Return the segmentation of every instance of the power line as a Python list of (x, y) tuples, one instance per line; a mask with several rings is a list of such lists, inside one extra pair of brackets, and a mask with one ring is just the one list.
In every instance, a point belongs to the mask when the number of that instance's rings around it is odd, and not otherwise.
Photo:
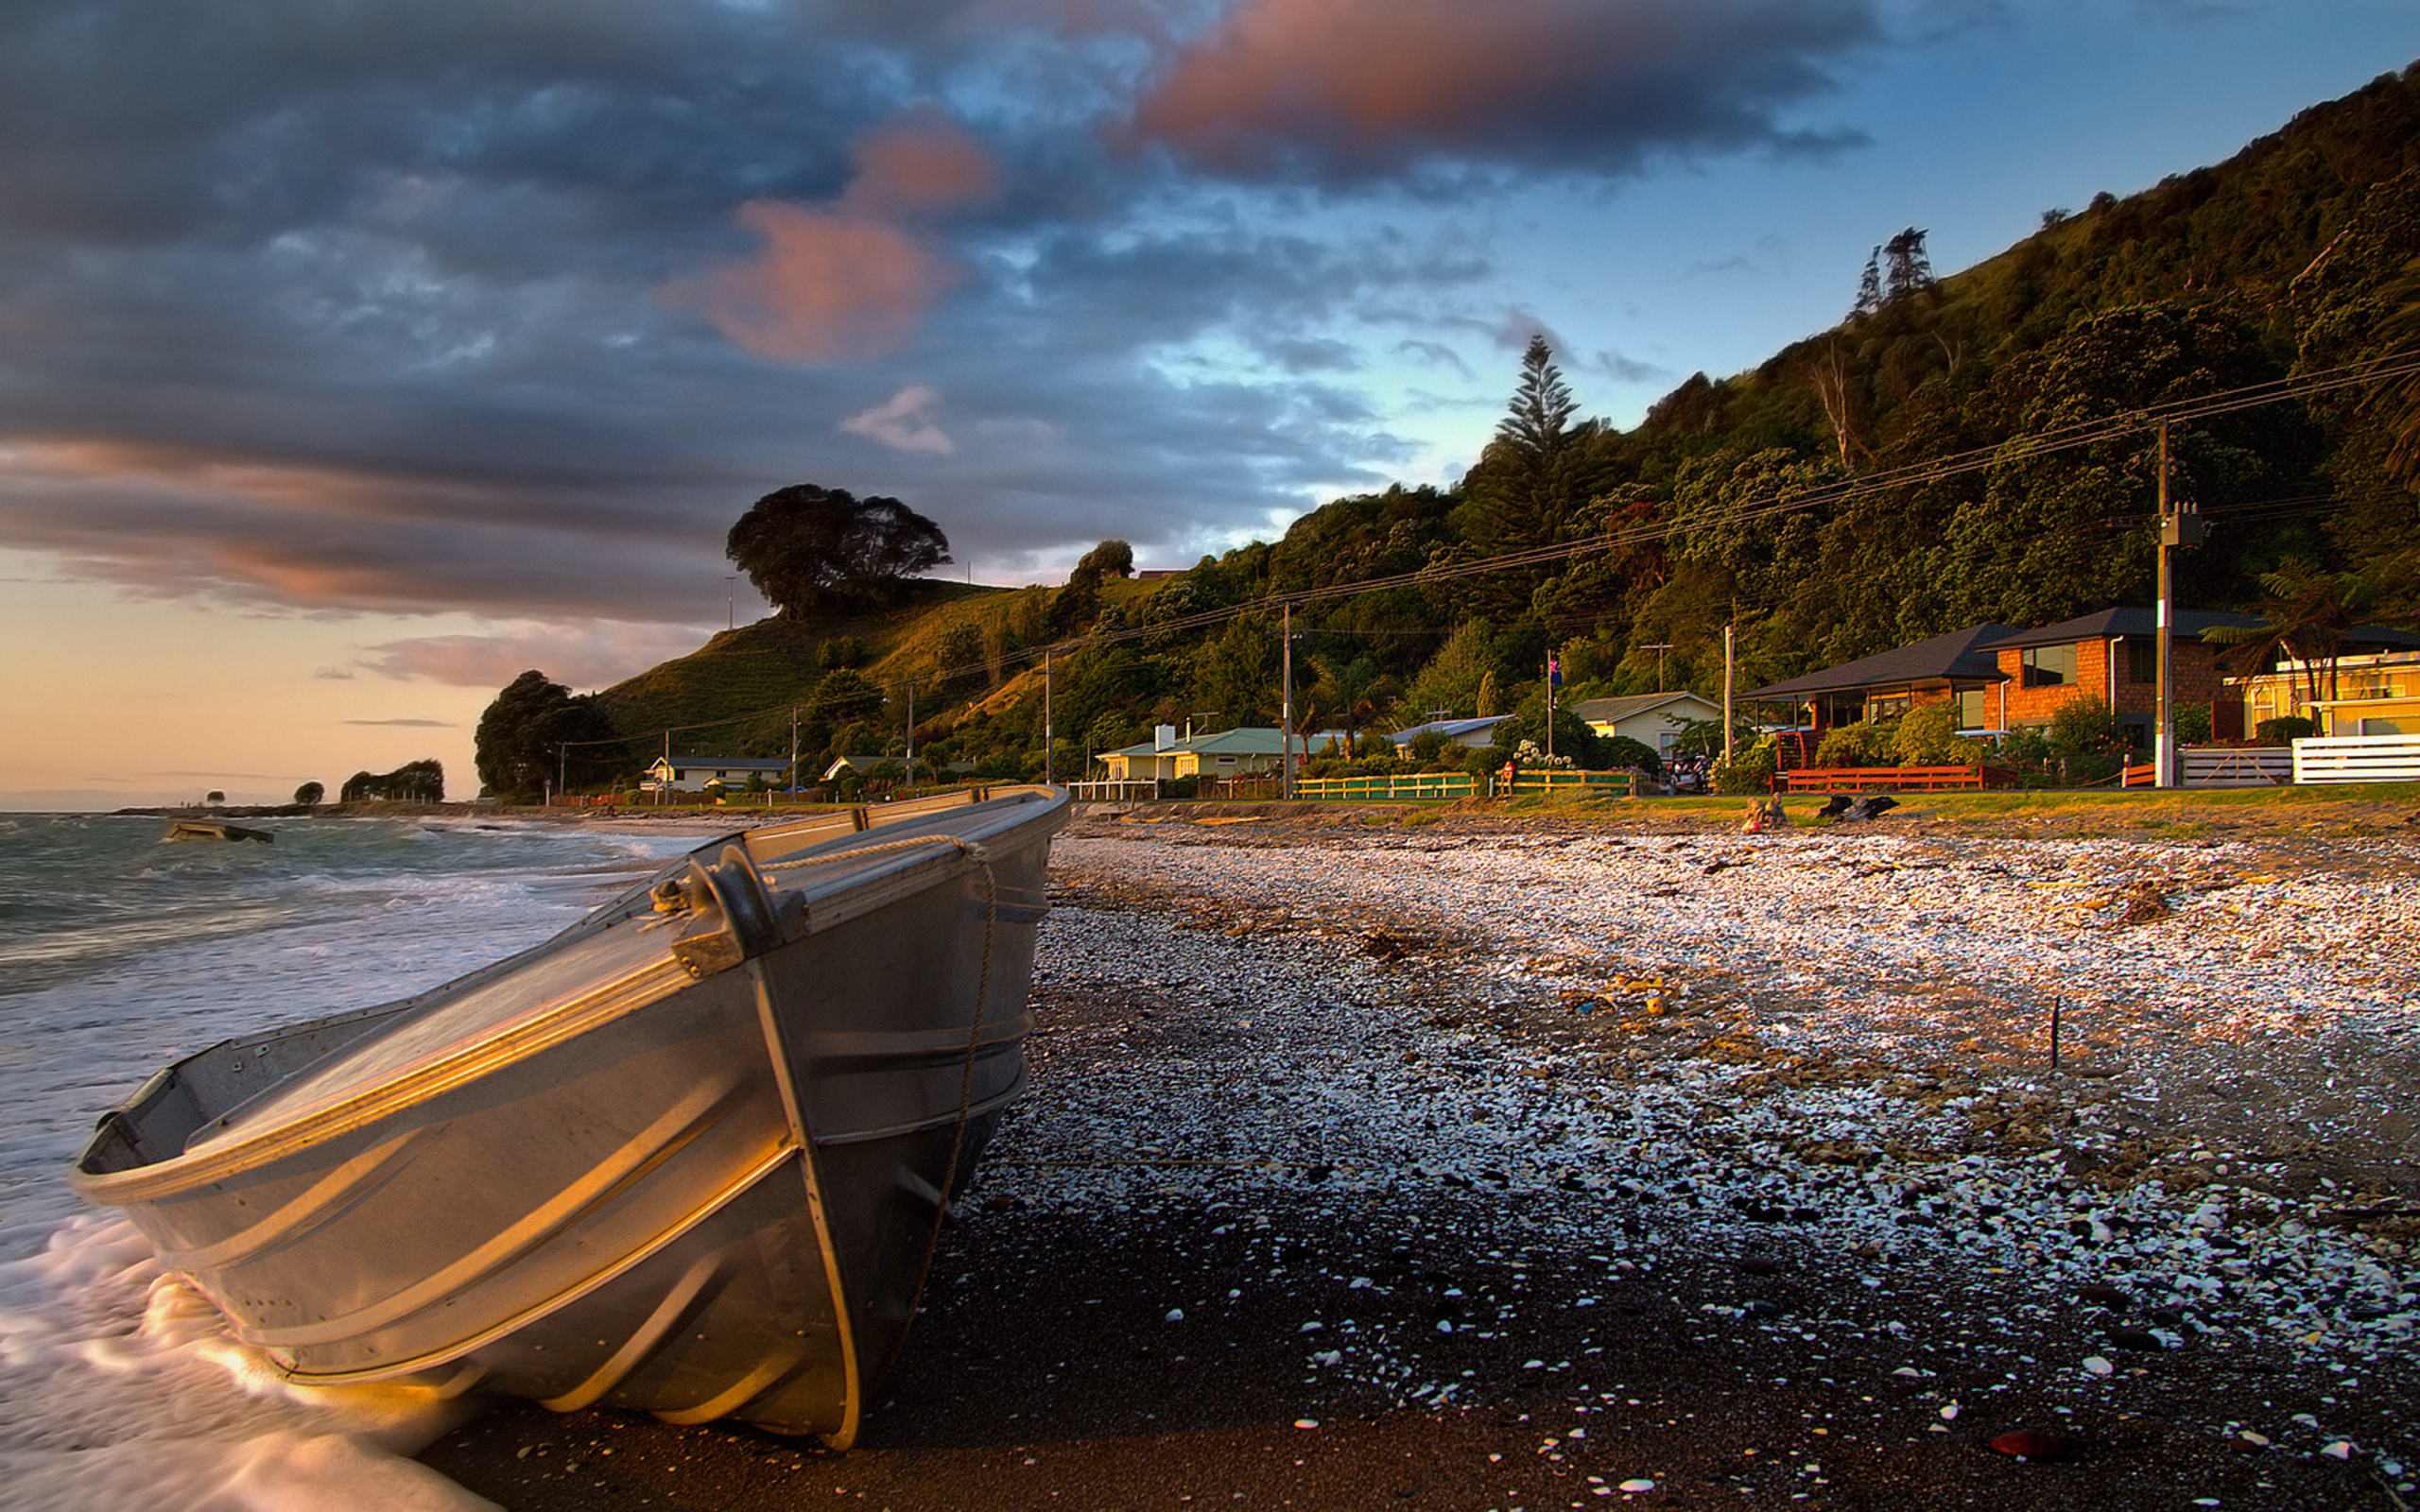
[[(2139, 432), (2420, 374), (2420, 350), (2238, 387), (2167, 404), (2145, 406), (2057, 426), (2014, 440), (1957, 452), (1817, 487), (1755, 496), (1721, 512), (1627, 527), (1588, 538), (1349, 582), (1267, 594), (1242, 603), (1002, 653), (1000, 664), (1030, 667), (1045, 658), (1226, 624), (1254, 613), (1275, 615), (1293, 606), (1486, 576), (1664, 541), (1688, 532), (1745, 524), (2070, 451)], [(790, 700), (750, 713), (607, 740), (563, 743), (567, 746), (617, 745), (771, 717), (793, 705)], [(2384, 490), (2328, 504), (2316, 494), (2290, 501), (2296, 513), (2389, 497)], [(921, 680), (943, 681), (993, 671), (990, 659), (982, 663), (937, 670)], [(2212, 511), (2213, 517), (2244, 521), (2288, 516)]]

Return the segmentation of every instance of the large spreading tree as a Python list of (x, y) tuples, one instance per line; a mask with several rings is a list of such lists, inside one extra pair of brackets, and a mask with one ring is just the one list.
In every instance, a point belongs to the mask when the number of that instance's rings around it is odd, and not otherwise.
[(938, 525), (895, 498), (873, 496), (859, 500), (846, 490), (796, 483), (760, 498), (732, 527), (726, 541), (727, 556), (783, 615), (795, 618), (892, 601), (905, 580), (950, 559), (947, 539)]
[(576, 696), (534, 668), (524, 673), (504, 688), (482, 714), (475, 733), (475, 760), (479, 780), (501, 798), (532, 797), (550, 787), (557, 779), (598, 781), (624, 758), (613, 726), (592, 696)]

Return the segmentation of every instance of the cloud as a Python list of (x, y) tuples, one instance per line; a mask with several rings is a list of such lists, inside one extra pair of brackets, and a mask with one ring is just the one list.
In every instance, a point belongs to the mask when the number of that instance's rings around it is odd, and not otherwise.
[(1741, 274), (1756, 277), (1786, 276), (1789, 267), (1788, 240), (1778, 235), (1769, 233), (1756, 239), (1752, 252), (1735, 253), (1720, 259), (1704, 259), (1690, 264), (1678, 275), (1684, 281), (1699, 277)]
[(699, 626), (647, 624), (605, 620), (574, 624), (528, 625), (484, 635), (463, 634), (412, 638), (369, 646), (357, 664), (369, 672), (401, 679), (424, 679), (452, 686), (501, 689), (524, 671), (534, 669), (578, 691), (610, 686), (663, 662), (692, 651), (710, 631)]
[(912, 385), (903, 387), (883, 404), (840, 420), (837, 428), (844, 433), (864, 437), (896, 452), (943, 456), (955, 455), (958, 446), (933, 419), (941, 397), (927, 386)]
[(1670, 369), (1655, 364), (1630, 357), (1616, 351), (1609, 349), (1598, 351), (1587, 366), (1620, 383), (1633, 384), (1665, 381), (1677, 376)]
[[(799, 480), (899, 496), (938, 521), (979, 578), (1117, 535), (1149, 558), (1186, 560), (1337, 493), (1384, 486), (1424, 411), (1470, 402), (1444, 394), (1381, 414), (1374, 398), (1409, 355), (1446, 387), (1489, 369), (1483, 410), (1501, 405), (1488, 315), (1535, 292), (1503, 288), (1493, 225), (1341, 214), (1288, 180), (1358, 191), (1469, 168), (1516, 180), (1737, 145), (1787, 150), (1789, 110), (1818, 98), (1866, 26), (1849, 0), (1505, 0), (1500, 8), (1402, 0), (824, 0), (816, 6), (662, 3), (164, 9), (139, 27), (93, 24), (119, 0), (17, 0), (0, 15), (0, 542), (130, 591), (319, 612), (468, 613), (505, 627), (491, 636), (393, 642), (333, 671), (496, 687), (533, 664), (576, 686), (597, 686), (691, 647), (722, 610), (724, 532), (756, 496)], [(1436, 71), (1466, 46), (1473, 71), (1450, 90)]]
[(911, 222), (988, 203), (998, 192), (997, 173), (988, 155), (969, 134), (935, 112), (921, 109), (868, 135), (856, 146), (856, 174), (835, 205), (821, 208), (756, 198), (739, 208), (736, 220), (762, 239), (755, 255), (666, 284), (663, 294), (669, 304), (701, 313), (727, 337), (754, 355), (777, 361), (828, 363), (875, 357), (896, 349), (963, 270)]
[(1393, 350), (1400, 354), (1415, 358), (1427, 365), (1448, 368), (1466, 381), (1476, 376), (1466, 361), (1448, 344), (1427, 340), (1407, 339), (1397, 343)]
[(912, 112), (860, 139), (854, 152), (859, 172), (842, 196), (840, 209), (850, 215), (888, 218), (922, 216), (976, 208), (992, 202), (1000, 192), (999, 174), (988, 152), (969, 133), (937, 111), (927, 108)]
[(316, 679), (334, 680), (353, 680), (356, 675), (352, 669), (339, 666), (324, 665), (315, 670), (313, 676)]
[(764, 239), (756, 256), (666, 285), (666, 302), (700, 313), (733, 342), (754, 355), (775, 361), (830, 363), (879, 356), (897, 348), (959, 272), (946, 258), (906, 231), (881, 221), (761, 199), (741, 207), (736, 219)]
[(1784, 126), (1779, 112), (1831, 89), (1830, 62), (1878, 39), (1879, 26), (1864, 0), (1696, 0), (1685, 5), (1611, 0), (1245, 0), (1169, 56), (1120, 130), (1128, 144), (1161, 146), (1192, 166), (1238, 179), (1356, 183), (1450, 164), (1564, 168), (1597, 173), (1634, 173), (1651, 154), (1761, 148), (1800, 152), (1853, 140)]

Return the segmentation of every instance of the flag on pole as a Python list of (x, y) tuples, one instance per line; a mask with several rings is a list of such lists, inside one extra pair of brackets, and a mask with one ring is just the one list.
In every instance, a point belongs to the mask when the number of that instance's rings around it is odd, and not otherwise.
[(1559, 656), (1550, 654), (1547, 664), (1547, 676), (1549, 686), (1559, 688), (1564, 684), (1560, 668)]

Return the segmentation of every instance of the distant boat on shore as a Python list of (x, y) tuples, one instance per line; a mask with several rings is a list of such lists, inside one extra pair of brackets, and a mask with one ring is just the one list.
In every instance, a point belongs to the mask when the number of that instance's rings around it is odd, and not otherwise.
[(178, 842), (201, 840), (275, 842), (273, 833), (216, 820), (194, 819), (173, 819), (161, 837), (164, 842)]
[(235, 1332), (302, 1383), (402, 1381), (526, 1396), (565, 1412), (598, 1403), (648, 1410), (680, 1423), (729, 1417), (848, 1447), (873, 1387), (905, 1339), (945, 1208), (1026, 1078), (1027, 1001), (1050, 837), (1067, 818), (1063, 790), (1016, 787), (777, 823), (705, 845), (545, 943), (409, 1000), (221, 1043), (165, 1068), (103, 1120), (70, 1179), (87, 1200), (124, 1209), (162, 1258), (227, 1313)]

